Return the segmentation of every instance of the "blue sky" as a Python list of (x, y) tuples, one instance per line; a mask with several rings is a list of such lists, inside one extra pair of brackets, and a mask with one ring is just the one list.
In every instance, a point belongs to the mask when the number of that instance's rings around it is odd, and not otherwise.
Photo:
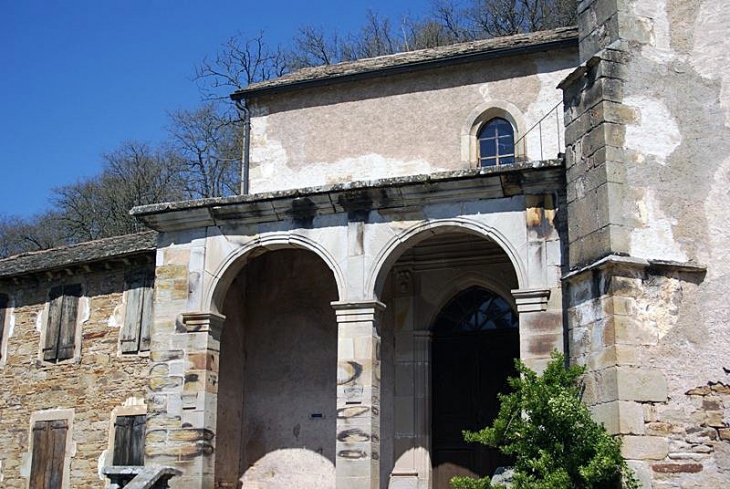
[(5, 185), (0, 193), (0, 215), (29, 215), (43, 211), (47, 207), (51, 188), (96, 174), (100, 168), (100, 153), (115, 149), (124, 140), (140, 140), (155, 143), (163, 139), (167, 112), (183, 108), (191, 108), (199, 103), (199, 93), (192, 79), (195, 65), (207, 55), (212, 55), (225, 40), (238, 32), (255, 34), (263, 29), (270, 44), (287, 43), (298, 26), (310, 24), (337, 28), (340, 33), (354, 30), (361, 26), (368, 8), (399, 19), (404, 13), (417, 18), (428, 7), (428, 0), (417, 2), (402, 0), (299, 1), (281, 0), (276, 2), (220, 0), (0, 0), (0, 167)]

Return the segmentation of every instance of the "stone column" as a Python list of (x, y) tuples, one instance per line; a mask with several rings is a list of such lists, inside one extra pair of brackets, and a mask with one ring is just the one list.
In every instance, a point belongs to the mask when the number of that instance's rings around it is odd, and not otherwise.
[(149, 402), (150, 412), (146, 437), (147, 463), (175, 466), (184, 473), (175, 479), (175, 487), (187, 489), (208, 489), (214, 486), (216, 420), (220, 334), (224, 317), (215, 313), (191, 312), (182, 314), (176, 326), (176, 332), (166, 335), (164, 344), (158, 344), (152, 353), (153, 361), (151, 369)]
[(381, 314), (386, 307), (378, 301), (334, 302), (338, 327), (337, 423), (336, 462), (336, 488), (341, 489), (380, 489), (380, 338), (377, 330)]

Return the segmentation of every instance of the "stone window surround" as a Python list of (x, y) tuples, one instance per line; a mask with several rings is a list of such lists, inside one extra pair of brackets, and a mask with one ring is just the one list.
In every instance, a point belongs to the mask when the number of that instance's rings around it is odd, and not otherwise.
[(12, 329), (14, 329), (15, 317), (14, 318), (15, 300), (14, 296), (10, 294), (6, 294), (8, 298), (8, 302), (5, 309), (4, 322), (2, 329), (2, 335), (0, 335), (0, 368), (6, 365), (7, 361), (8, 342), (12, 335)]
[[(51, 362), (44, 360), (43, 348), (46, 341), (47, 324), (51, 302), (47, 297), (43, 309), (36, 320), (36, 324), (40, 327), (40, 340), (38, 348), (37, 364), (50, 366), (76, 363), (80, 363), (81, 357), (81, 345), (83, 337), (82, 326), (89, 318), (90, 312), (90, 299), (87, 295), (87, 288), (85, 283), (69, 281), (52, 285), (65, 285), (80, 284), (81, 288), (81, 295), (79, 298), (75, 329), (74, 346), (74, 354), (72, 358), (55, 362)], [(48, 287), (49, 292), (52, 287)], [(47, 291), (46, 296), (49, 296)]]
[(461, 162), (468, 164), (469, 168), (479, 168), (479, 147), (478, 134), (486, 123), (495, 118), (502, 118), (508, 121), (513, 126), (515, 143), (515, 156), (528, 154), (524, 139), (520, 139), (525, 133), (526, 129), (525, 120), (521, 110), (511, 102), (503, 100), (492, 100), (483, 103), (472, 109), (464, 121), (461, 132)]
[(63, 478), (61, 487), (58, 489), (71, 489), (70, 480), (70, 463), (76, 452), (76, 445), (73, 440), (73, 422), (75, 414), (74, 409), (69, 409), (58, 408), (33, 412), (30, 416), (29, 430), (28, 441), (29, 439), (28, 451), (25, 455), (21, 468), (21, 476), (26, 477), (28, 480), (26, 487), (30, 487), (33, 449), (33, 428), (36, 422), (41, 421), (48, 421), (65, 420), (68, 424), (65, 453), (63, 463)]
[(102, 472), (104, 467), (110, 466), (113, 459), (113, 455), (115, 438), (115, 423), (118, 416), (126, 416), (147, 415), (147, 405), (144, 398), (131, 397), (126, 399), (123, 403), (112, 410), (110, 416), (110, 422), (108, 432), (108, 440), (107, 449), (104, 450), (99, 460), (98, 471), (100, 480), (107, 480), (106, 476)]

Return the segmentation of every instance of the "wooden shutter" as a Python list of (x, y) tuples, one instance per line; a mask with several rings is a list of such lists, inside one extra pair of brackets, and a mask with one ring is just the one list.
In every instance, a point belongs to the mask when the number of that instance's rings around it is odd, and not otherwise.
[(5, 294), (0, 294), (0, 361), (2, 358), (2, 349), (3, 345), (4, 331), (6, 316), (6, 311), (9, 301), (9, 297)]
[(50, 421), (37, 421), (33, 427), (33, 446), (30, 481), (30, 489), (60, 489), (62, 484), (67, 432), (68, 432), (68, 424), (66, 420), (54, 420)]
[(63, 309), (63, 286), (52, 287), (49, 293), (49, 309), (48, 318), (46, 326), (45, 339), (45, 344), (43, 350), (43, 358), (47, 361), (56, 361), (58, 352), (58, 339), (60, 330), (62, 309)]
[(61, 318), (57, 360), (63, 360), (73, 358), (75, 350), (76, 332), (77, 325), (78, 305), (81, 294), (81, 284), (65, 285), (64, 287), (63, 308)]
[(144, 447), (146, 420), (146, 415), (135, 415), (133, 416), (117, 416), (115, 423), (113, 465), (117, 466), (121, 465), (144, 466)]
[(45, 361), (58, 361), (73, 358), (75, 350), (76, 328), (78, 309), (78, 304), (82, 289), (80, 284), (51, 287), (49, 295), (49, 310), (43, 355)]
[(153, 303), (152, 299), (153, 289), (153, 273), (147, 269), (129, 274), (126, 279), (127, 287), (127, 303), (125, 311), (125, 317), (120, 340), (122, 353), (133, 353), (149, 350), (151, 323), (153, 319)]

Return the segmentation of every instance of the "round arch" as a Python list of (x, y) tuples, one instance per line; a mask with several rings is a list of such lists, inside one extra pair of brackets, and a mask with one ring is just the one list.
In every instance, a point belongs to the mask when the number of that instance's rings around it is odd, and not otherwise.
[(385, 244), (376, 257), (367, 278), (365, 290), (370, 292), (372, 297), (380, 297), (388, 273), (400, 256), (408, 249), (414, 245), (434, 235), (448, 233), (467, 233), (491, 240), (501, 247), (512, 263), (518, 282), (519, 288), (527, 288), (528, 281), (525, 267), (517, 251), (502, 233), (490, 226), (465, 218), (444, 219), (434, 220), (415, 225), (399, 234), (394, 236)]
[(320, 244), (305, 236), (287, 232), (281, 232), (262, 236), (231, 252), (221, 261), (214, 273), (209, 286), (206, 290), (203, 302), (203, 307), (212, 312), (221, 314), (223, 303), (228, 289), (234, 279), (243, 268), (250, 258), (258, 256), (260, 250), (271, 251), (279, 249), (300, 249), (312, 252), (322, 259), (328, 268), (332, 271), (337, 288), (339, 300), (343, 300), (346, 296), (346, 281), (343, 273), (334, 257)]

